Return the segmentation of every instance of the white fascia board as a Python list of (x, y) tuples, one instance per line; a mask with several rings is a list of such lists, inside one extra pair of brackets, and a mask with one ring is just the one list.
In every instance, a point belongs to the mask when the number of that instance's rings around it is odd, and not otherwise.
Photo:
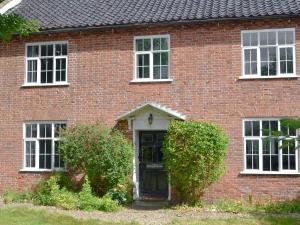
[(22, 0), (11, 0), (9, 1), (0, 8), (0, 14), (4, 14), (6, 12), (10, 9), (16, 6), (21, 3)]

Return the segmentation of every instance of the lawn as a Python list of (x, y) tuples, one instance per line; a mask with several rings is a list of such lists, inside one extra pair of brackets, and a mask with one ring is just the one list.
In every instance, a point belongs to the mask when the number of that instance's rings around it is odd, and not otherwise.
[[(140, 223), (134, 222), (113, 223), (105, 221), (95, 220), (81, 220), (68, 216), (57, 213), (50, 213), (45, 210), (37, 209), (30, 209), (23, 206), (16, 207), (6, 207), (0, 208), (0, 225), (105, 225), (136, 225)], [(228, 219), (212, 219), (190, 220), (183, 219), (181, 220), (174, 220), (170, 225), (233, 225), (293, 225), (300, 224), (295, 218), (289, 217), (271, 217), (265, 216), (245, 218), (241, 218), (237, 216), (232, 216)]]
[(23, 207), (10, 207), (6, 208), (0, 208), (0, 225), (134, 225), (138, 223), (115, 223), (105, 222), (98, 220), (80, 220), (69, 216), (58, 214), (49, 213), (44, 210), (34, 210)]

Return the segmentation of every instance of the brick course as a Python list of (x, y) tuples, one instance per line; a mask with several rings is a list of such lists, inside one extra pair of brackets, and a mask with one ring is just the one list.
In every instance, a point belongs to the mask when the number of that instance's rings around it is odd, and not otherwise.
[[(111, 127), (116, 126), (116, 117), (147, 101), (157, 102), (179, 111), (190, 118), (217, 123), (223, 127), (230, 138), (229, 152), (226, 159), (226, 174), (206, 191), (205, 198), (211, 200), (228, 197), (237, 200), (250, 194), (260, 199), (267, 199), (271, 198), (275, 200), (295, 198), (300, 194), (300, 176), (240, 175), (243, 168), (243, 158), (242, 118), (253, 117), (280, 117), (300, 115), (300, 81), (293, 79), (251, 80), (238, 80), (242, 70), (241, 53), (241, 30), (250, 29), (262, 29), (295, 27), (297, 47), (300, 43), (300, 19), (289, 19), (225, 22), (212, 22), (190, 25), (154, 27), (62, 33), (47, 35), (36, 35), (25, 38), (17, 38), (8, 44), (0, 44), (0, 182), (0, 193), (9, 188), (21, 190), (33, 184), (46, 174), (19, 172), (23, 164), (22, 124), (26, 121), (49, 120), (66, 120), (70, 124), (76, 121), (90, 122), (103, 121)], [(52, 41), (69, 41), (68, 68), (68, 78), (69, 86), (55, 87), (22, 87), (24, 80), (24, 65), (25, 44), (29, 42)], [(133, 77), (133, 37), (140, 35), (157, 35), (160, 34), (170, 34), (171, 44), (171, 78), (175, 81), (164, 83), (130, 83)], [(300, 57), (297, 57), (297, 71), (299, 71)], [(296, 56), (300, 55), (299, 46), (296, 50)]]

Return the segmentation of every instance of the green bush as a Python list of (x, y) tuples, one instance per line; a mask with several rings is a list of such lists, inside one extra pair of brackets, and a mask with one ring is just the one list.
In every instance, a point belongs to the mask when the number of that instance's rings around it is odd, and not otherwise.
[(129, 194), (128, 188), (127, 190), (126, 186), (120, 185), (119, 186), (113, 189), (109, 190), (105, 196), (111, 198), (111, 199), (116, 201), (120, 204), (122, 205), (124, 204), (128, 204), (132, 202), (132, 196), (130, 192)]
[(43, 180), (39, 183), (36, 191), (33, 198), (35, 204), (41, 205), (45, 205), (54, 206), (64, 209), (78, 209), (90, 211), (91, 210), (114, 211), (118, 210), (120, 207), (117, 202), (106, 196), (105, 198), (99, 198), (93, 195), (89, 181), (88, 176), (85, 177), (85, 181), (82, 187), (82, 190), (78, 193), (69, 190), (65, 187), (59, 185), (60, 178), (60, 174), (52, 176), (47, 180)]
[(9, 203), (16, 202), (20, 203), (21, 202), (31, 201), (33, 197), (33, 192), (29, 190), (26, 191), (21, 193), (13, 190), (9, 190), (5, 191), (2, 197), (4, 202), (5, 203)]
[(41, 205), (47, 205), (51, 206), (55, 205), (55, 203), (52, 195), (55, 191), (57, 192), (59, 188), (58, 184), (57, 183), (57, 177), (55, 176), (51, 176), (49, 179), (40, 181), (37, 186), (36, 191), (34, 194), (33, 201), (34, 204)]
[(114, 212), (119, 210), (120, 208), (120, 207), (117, 201), (115, 201), (108, 197), (104, 197), (99, 199), (99, 203), (98, 210), (104, 211), (107, 212)]
[(94, 210), (99, 208), (100, 202), (99, 198), (98, 198), (92, 194), (92, 191), (88, 177), (87, 175), (85, 178), (85, 181), (82, 188), (82, 189), (79, 194), (79, 203), (78, 205), (79, 209), (90, 211), (90, 210)]
[(205, 188), (218, 179), (224, 173), (224, 160), (227, 150), (228, 138), (218, 126), (204, 122), (189, 121), (185, 122), (181, 121), (173, 121), (169, 127), (165, 138), (163, 150), (165, 165), (167, 170), (171, 176), (171, 183), (174, 185), (181, 195), (183, 201), (190, 202), (196, 202), (201, 196)]
[(87, 174), (90, 180), (93, 191), (100, 196), (106, 195), (107, 191), (125, 182), (128, 176), (132, 173), (133, 151), (132, 145), (119, 131), (113, 131), (101, 124), (97, 123), (92, 125), (84, 124), (76, 124), (64, 132), (62, 134), (62, 138), (60, 146), (60, 150), (67, 165), (74, 171), (83, 172)]

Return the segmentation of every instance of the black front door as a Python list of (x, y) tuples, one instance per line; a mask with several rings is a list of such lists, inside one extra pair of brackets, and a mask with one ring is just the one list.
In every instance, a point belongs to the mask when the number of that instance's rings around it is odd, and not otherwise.
[(162, 158), (162, 149), (163, 141), (165, 133), (164, 131), (141, 131), (139, 137), (140, 142), (139, 147), (140, 147), (139, 152), (139, 165), (140, 191), (142, 196), (147, 197), (159, 197), (168, 198), (168, 177), (163, 165)]

